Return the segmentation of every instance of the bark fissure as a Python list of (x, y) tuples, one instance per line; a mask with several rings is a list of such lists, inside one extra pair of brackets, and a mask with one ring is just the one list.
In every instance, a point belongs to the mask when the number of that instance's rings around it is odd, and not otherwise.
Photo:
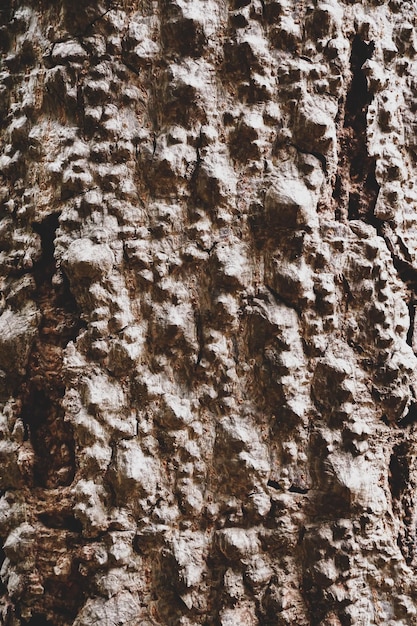
[(375, 46), (374, 42), (367, 43), (362, 40), (359, 35), (355, 35), (352, 42), (350, 61), (352, 78), (344, 105), (344, 115), (343, 124), (339, 136), (339, 163), (333, 193), (333, 197), (340, 206), (336, 210), (336, 217), (340, 220), (347, 205), (346, 218), (354, 220), (361, 219), (370, 223), (374, 222), (374, 210), (380, 187), (375, 177), (375, 158), (368, 155), (367, 131), (368, 127), (367, 118), (368, 108), (372, 98), (368, 88), (367, 79), (362, 67), (365, 62), (372, 57)]
[(414, 561), (416, 554), (416, 530), (415, 526), (416, 510), (416, 504), (412, 486), (410, 482), (414, 484), (412, 476), (414, 456), (410, 445), (406, 440), (395, 445), (392, 451), (389, 468), (389, 482), (394, 506), (397, 514), (402, 520), (397, 541), (400, 549), (404, 557), (407, 564), (411, 565)]
[(81, 327), (78, 310), (65, 279), (58, 285), (53, 285), (53, 278), (56, 272), (54, 239), (59, 222), (59, 215), (52, 215), (40, 224), (34, 224), (33, 228), (41, 236), (42, 255), (33, 268), (36, 285), (35, 299), (40, 309), (42, 316), (38, 334), (29, 357), (26, 379), (22, 386), (22, 399), (21, 416), (35, 454), (33, 473), (34, 484), (50, 489), (71, 484), (75, 473), (75, 446), (71, 425), (64, 421), (64, 411), (61, 403), (65, 392), (65, 386), (62, 375), (62, 366), (63, 350), (70, 341), (75, 339)]

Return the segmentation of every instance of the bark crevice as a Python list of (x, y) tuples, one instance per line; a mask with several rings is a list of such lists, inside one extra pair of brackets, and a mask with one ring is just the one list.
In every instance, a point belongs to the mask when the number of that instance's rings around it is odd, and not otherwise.
[(42, 314), (38, 335), (33, 345), (29, 358), (26, 377), (22, 385), (21, 398), (21, 417), (26, 429), (26, 434), (32, 445), (35, 455), (33, 474), (34, 485), (50, 489), (71, 484), (75, 473), (75, 446), (71, 425), (64, 420), (62, 401), (65, 391), (65, 386), (62, 375), (63, 350), (70, 341), (75, 339), (81, 327), (78, 311), (66, 279), (54, 286), (53, 281), (57, 269), (54, 254), (54, 245), (55, 233), (59, 224), (59, 215), (51, 214), (42, 223), (34, 224), (33, 228), (41, 237), (42, 255), (33, 268), (36, 285), (34, 299)]
[(375, 223), (374, 211), (380, 187), (375, 176), (376, 159), (368, 154), (367, 133), (368, 124), (367, 120), (368, 108), (372, 100), (372, 96), (369, 91), (366, 77), (362, 67), (367, 60), (372, 58), (375, 46), (373, 41), (366, 43), (359, 35), (355, 35), (352, 42), (350, 60), (352, 78), (345, 102), (343, 125), (339, 135), (339, 162), (332, 196), (338, 205), (335, 215), (337, 219), (343, 218), (347, 207), (346, 218), (352, 220), (359, 219), (369, 223)]

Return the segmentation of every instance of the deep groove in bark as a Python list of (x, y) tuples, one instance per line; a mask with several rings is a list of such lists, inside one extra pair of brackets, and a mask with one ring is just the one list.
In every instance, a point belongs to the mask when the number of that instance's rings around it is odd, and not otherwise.
[(409, 409), (407, 414), (404, 418), (400, 420), (399, 425), (404, 428), (416, 422), (417, 422), (417, 406), (416, 402), (412, 402)]
[(404, 442), (394, 447), (390, 462), (389, 469), (390, 472), (389, 477), (389, 481), (392, 497), (398, 501), (402, 493), (406, 487), (408, 478), (408, 467), (406, 457), (406, 446)]
[[(416, 313), (417, 299), (417, 271), (408, 259), (401, 258), (399, 250), (394, 245), (387, 233), (387, 230), (382, 221), (375, 218), (371, 223), (376, 227), (378, 233), (385, 241), (390, 252), (394, 267), (398, 274), (406, 289), (406, 296), (405, 300), (409, 311), (410, 321), (410, 325), (407, 333), (406, 340), (407, 344), (413, 347), (414, 322)], [(400, 424), (410, 423), (407, 417)]]
[(350, 61), (352, 74), (351, 85), (346, 98), (344, 120), (339, 139), (340, 145), (340, 159), (334, 187), (333, 196), (337, 204), (336, 218), (340, 219), (345, 216), (353, 220), (360, 219), (372, 223), (374, 210), (380, 187), (375, 176), (375, 159), (369, 156), (367, 148), (367, 117), (368, 107), (373, 98), (368, 89), (366, 77), (362, 68), (366, 60), (372, 57), (374, 46), (373, 41), (368, 44), (357, 35), (353, 38)]
[(407, 344), (413, 347), (413, 342), (414, 326), (416, 310), (416, 302), (414, 298), (411, 298), (407, 303), (410, 319), (410, 325), (407, 334), (407, 339), (406, 337)]
[(33, 225), (34, 230), (41, 236), (42, 256), (33, 268), (37, 288), (36, 299), (42, 314), (38, 337), (34, 343), (29, 360), (26, 379), (23, 384), (21, 417), (24, 423), (35, 454), (34, 471), (34, 485), (52, 488), (71, 484), (75, 471), (75, 446), (71, 427), (65, 420), (61, 402), (66, 389), (62, 377), (62, 352), (67, 343), (76, 337), (81, 326), (75, 302), (65, 282), (56, 287), (51, 283), (56, 270), (54, 255), (54, 244), (55, 232), (58, 226), (58, 215), (50, 215), (42, 223)]
[(72, 515), (68, 514), (60, 514), (54, 511), (53, 514), (45, 512), (38, 515), (39, 521), (41, 521), (46, 527), (54, 529), (65, 529), (77, 533), (81, 533), (82, 529), (82, 524)]
[(393, 501), (393, 507), (397, 515), (402, 521), (399, 534), (397, 539), (397, 543), (408, 565), (412, 563), (415, 551), (415, 530), (413, 522), (414, 492), (413, 486), (410, 487), (410, 456), (411, 452), (409, 444), (403, 441), (394, 447), (392, 453), (389, 468), (389, 483)]

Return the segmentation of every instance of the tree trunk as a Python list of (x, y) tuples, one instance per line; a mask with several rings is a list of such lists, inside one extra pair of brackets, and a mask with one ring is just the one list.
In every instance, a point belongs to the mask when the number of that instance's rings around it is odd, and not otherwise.
[(0, 456), (1, 624), (9, 626), (173, 625), (264, 626), (417, 625), (417, 465), (416, 408), (417, 336), (414, 332), (417, 288), (417, 81), (416, 0), (326, 0), (115, 0), (2, 0), (0, 11), (2, 59), (0, 78), (0, 271), (3, 297), (0, 312)]

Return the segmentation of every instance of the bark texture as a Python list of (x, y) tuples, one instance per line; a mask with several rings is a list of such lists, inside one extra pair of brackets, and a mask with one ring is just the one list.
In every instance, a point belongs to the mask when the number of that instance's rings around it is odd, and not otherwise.
[(2, 62), (0, 76), (0, 277), (2, 288), (0, 316), (0, 455), (1, 623), (5, 626), (217, 625), (222, 626), (408, 626), (417, 624), (417, 439), (416, 432), (417, 176), (417, 80), (416, 1), (174, 0), (2, 0), (0, 7)]

